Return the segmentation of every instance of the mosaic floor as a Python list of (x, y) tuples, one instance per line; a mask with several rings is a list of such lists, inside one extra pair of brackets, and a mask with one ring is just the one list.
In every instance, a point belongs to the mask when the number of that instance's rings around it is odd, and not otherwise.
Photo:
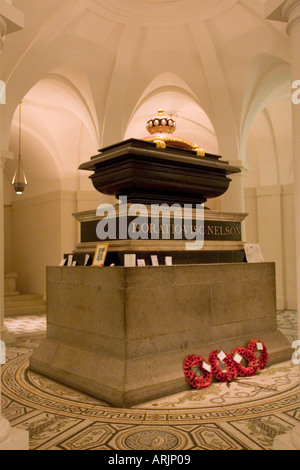
[[(7, 347), (7, 363), (2, 368), (2, 413), (12, 425), (30, 431), (30, 449), (35, 450), (217, 450), (271, 450), (274, 438), (292, 429), (300, 419), (300, 403), (298, 393), (299, 369), (290, 361), (269, 367), (253, 378), (240, 378), (229, 385), (215, 382), (207, 389), (200, 391), (193, 390), (174, 395), (127, 409), (114, 408), (43, 377), (28, 370), (28, 359), (45, 335), (46, 321), (45, 316), (32, 316), (7, 318), (4, 325), (16, 334), (16, 344)], [(297, 320), (296, 311), (278, 312), (278, 326), (291, 342), (297, 338)]]

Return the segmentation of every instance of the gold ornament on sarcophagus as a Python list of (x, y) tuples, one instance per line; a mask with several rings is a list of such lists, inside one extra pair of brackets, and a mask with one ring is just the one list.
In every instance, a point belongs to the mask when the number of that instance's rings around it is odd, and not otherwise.
[(205, 156), (205, 152), (204, 149), (200, 149), (199, 146), (200, 145), (195, 144), (193, 147), (193, 148), (195, 151), (197, 155), (197, 156), (201, 156), (203, 157)]
[(142, 139), (148, 141), (155, 143), (157, 148), (165, 148), (169, 146), (192, 150), (197, 150), (197, 156), (205, 156), (205, 153), (203, 149), (199, 149), (199, 146), (194, 145), (188, 140), (180, 136), (173, 135), (176, 129), (176, 122), (172, 116), (173, 115), (168, 116), (163, 109), (159, 109), (156, 116), (148, 120), (146, 124), (146, 128), (150, 135)]

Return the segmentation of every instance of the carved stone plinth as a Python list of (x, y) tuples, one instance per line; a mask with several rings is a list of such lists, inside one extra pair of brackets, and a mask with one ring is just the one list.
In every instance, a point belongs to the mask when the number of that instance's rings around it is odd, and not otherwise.
[(94, 268), (90, 267), (47, 267), (47, 338), (30, 357), (30, 369), (118, 407), (126, 407), (189, 389), (183, 373), (183, 361), (188, 354), (199, 354), (208, 360), (209, 353), (216, 348), (228, 352), (238, 346), (246, 346), (253, 338), (259, 338), (267, 345), (270, 357), (269, 364), (290, 359), (292, 353), (289, 343), (277, 329), (276, 323), (275, 286), (274, 263), (261, 263), (255, 264), (238, 263), (234, 264), (214, 264), (187, 266), (136, 267), (131, 268), (117, 267)]

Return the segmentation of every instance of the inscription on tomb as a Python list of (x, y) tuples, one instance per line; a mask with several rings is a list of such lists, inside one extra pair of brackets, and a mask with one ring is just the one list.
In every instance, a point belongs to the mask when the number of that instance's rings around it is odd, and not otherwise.
[[(160, 240), (165, 239), (173, 240), (179, 237), (183, 240), (190, 240), (193, 233), (196, 234), (198, 230), (200, 234), (204, 236), (204, 240), (211, 241), (241, 241), (241, 223), (237, 222), (205, 220), (203, 224), (198, 224), (194, 221), (190, 224), (186, 224), (181, 220), (172, 219), (168, 222), (161, 221), (157, 224), (152, 223), (147, 220), (141, 223), (136, 223), (134, 218), (128, 217), (127, 223), (128, 231), (127, 230), (128, 240), (133, 234), (136, 238), (151, 239), (155, 238)], [(81, 243), (99, 241), (96, 232), (98, 220), (81, 222)], [(116, 235), (115, 240), (119, 239), (118, 223), (116, 229)]]

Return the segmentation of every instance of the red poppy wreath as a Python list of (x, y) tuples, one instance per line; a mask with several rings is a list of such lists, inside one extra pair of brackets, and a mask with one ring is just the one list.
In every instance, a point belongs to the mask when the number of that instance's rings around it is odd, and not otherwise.
[[(222, 382), (230, 382), (234, 380), (237, 376), (237, 372), (235, 364), (231, 357), (227, 353), (216, 351), (211, 352), (209, 356), (209, 363), (211, 364), (213, 376), (218, 380)], [(220, 360), (225, 366), (223, 371), (219, 364)]]
[[(209, 368), (207, 364), (205, 364), (204, 359), (200, 356), (194, 355), (190, 355), (185, 358), (183, 367), (185, 376), (187, 380), (191, 387), (200, 390), (209, 387), (211, 383), (212, 379), (212, 373), (209, 372)], [(201, 372), (201, 376), (198, 376), (197, 369)]]
[[(243, 347), (239, 347), (232, 350), (231, 354), (231, 358), (235, 361), (236, 367), (237, 372), (240, 377), (250, 377), (254, 376), (257, 372), (259, 368), (259, 360), (251, 351)], [(249, 365), (247, 367), (242, 365), (241, 362), (242, 359), (245, 359)]]
[(259, 365), (258, 370), (264, 369), (266, 366), (268, 362), (269, 355), (268, 354), (266, 345), (261, 341), (258, 339), (254, 339), (249, 343), (248, 348), (248, 350), (256, 356), (257, 352), (260, 352), (260, 357), (258, 357), (258, 359)]

